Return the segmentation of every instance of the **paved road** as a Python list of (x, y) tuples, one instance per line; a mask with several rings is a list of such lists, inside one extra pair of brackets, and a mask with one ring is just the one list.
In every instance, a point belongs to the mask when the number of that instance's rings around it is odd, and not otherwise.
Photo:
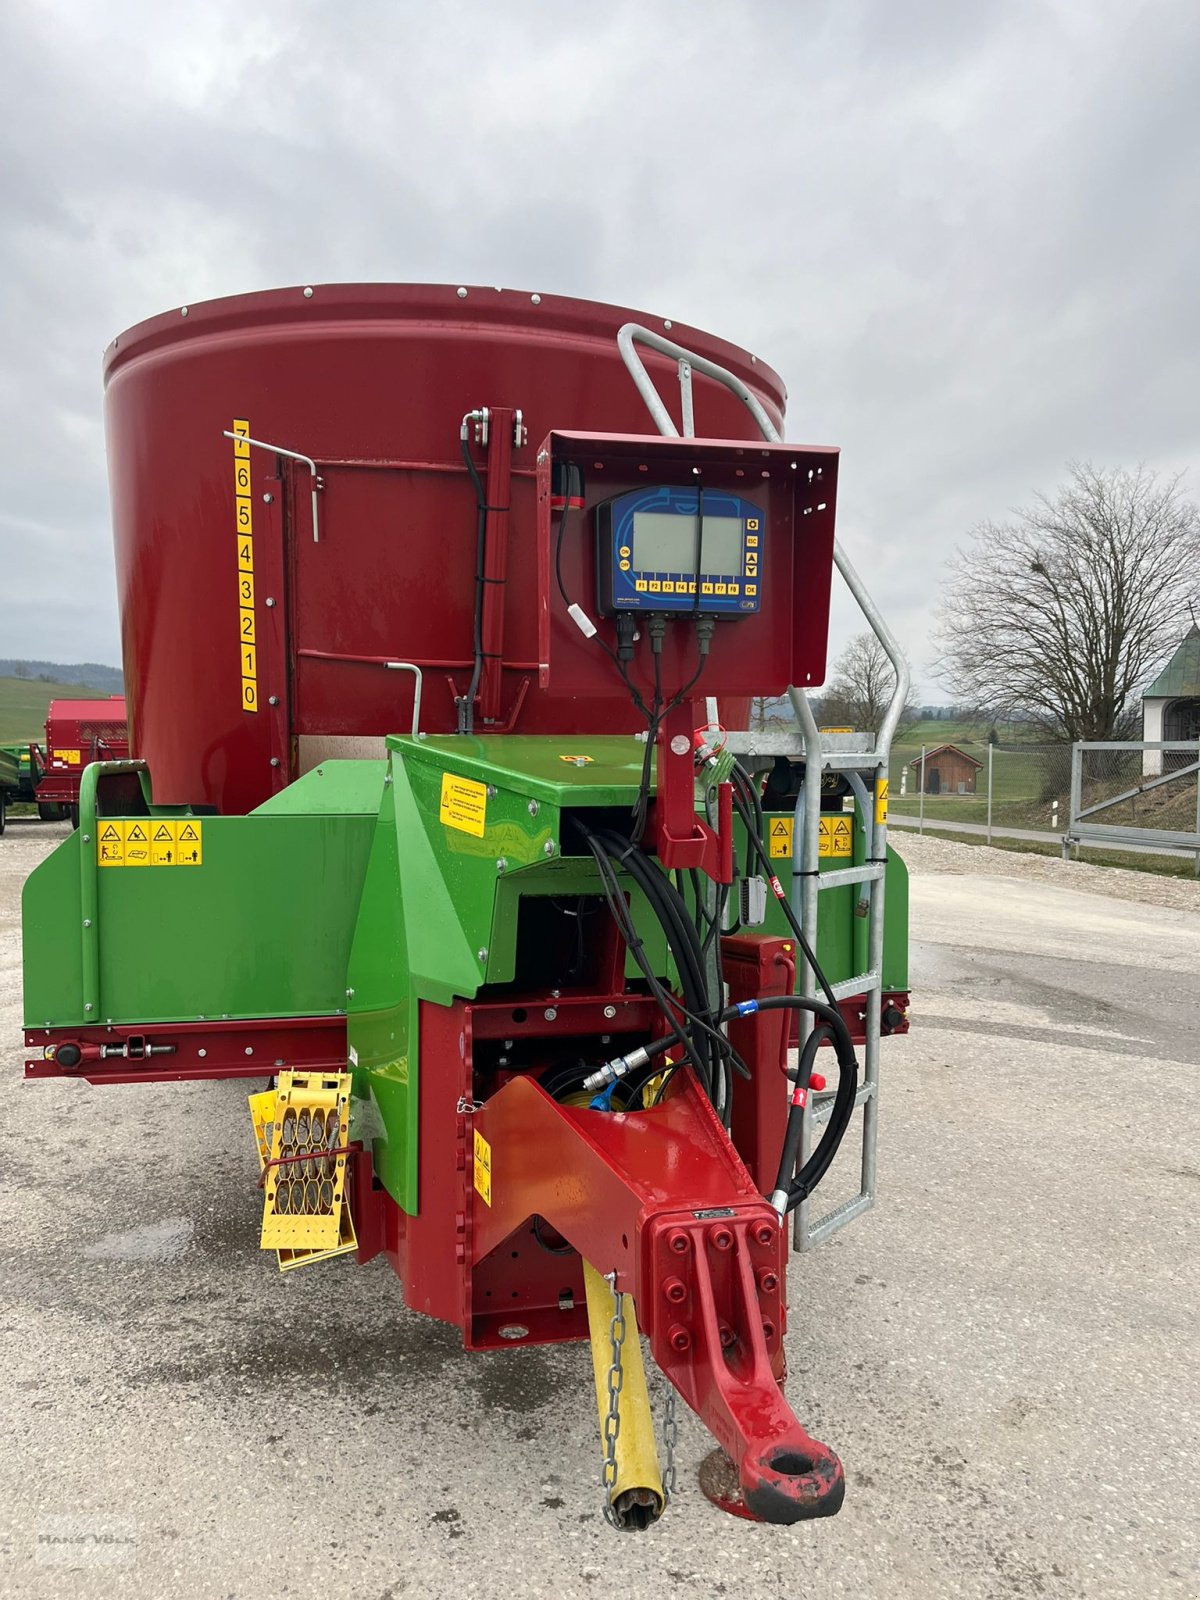
[[(989, 831), (985, 824), (926, 817), (923, 824), (925, 833), (951, 833), (985, 838)], [(1194, 859), (1196, 851), (1158, 845), (1124, 842), (1108, 845), (1097, 843), (1083, 843), (1082, 849), (1101, 848)], [(1043, 842), (1062, 847), (1062, 833), (995, 825), (991, 830), (992, 837)], [(898, 813), (890, 808), (888, 820), (891, 827), (917, 830), (922, 826), (918, 817)]]
[(1106, 898), (1010, 877), (913, 875), (915, 1032), (886, 1049), (878, 1209), (793, 1269), (790, 1397), (799, 1414), (844, 1456), (850, 1491), (839, 1519), (786, 1531), (727, 1520), (700, 1497), (693, 1475), (708, 1441), (689, 1413), (680, 1428), (681, 1493), (660, 1527), (641, 1537), (615, 1537), (600, 1518), (595, 1417), (586, 1350), (576, 1347), (463, 1356), (451, 1331), (405, 1312), (387, 1268), (338, 1262), (282, 1278), (257, 1250), (255, 1163), (242, 1090), (234, 1084), (92, 1090), (69, 1082), (21, 1086), (15, 916), (20, 879), (46, 843), (14, 828), (0, 845), (0, 1136), (5, 1154), (0, 1174), (0, 1593), (27, 1596), (275, 1597), (645, 1596), (921, 1600), (937, 1597), (1194, 1597), (1197, 1592), (1197, 1227), (1200, 917)]

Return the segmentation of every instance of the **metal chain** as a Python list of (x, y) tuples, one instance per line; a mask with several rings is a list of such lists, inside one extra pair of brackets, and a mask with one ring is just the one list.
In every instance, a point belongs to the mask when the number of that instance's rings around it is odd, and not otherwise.
[(669, 1504), (676, 1490), (676, 1475), (675, 1452), (678, 1432), (676, 1412), (676, 1390), (668, 1383), (663, 1423), (663, 1438), (665, 1453), (665, 1466), (662, 1476), (665, 1503)]
[(622, 1295), (616, 1291), (616, 1270), (605, 1277), (612, 1287), (614, 1298), (614, 1312), (610, 1326), (611, 1360), (607, 1381), (608, 1399), (608, 1411), (604, 1421), (604, 1436), (605, 1454), (602, 1472), (602, 1485), (605, 1491), (603, 1511), (606, 1520), (613, 1528), (620, 1528), (620, 1523), (612, 1503), (612, 1491), (617, 1479), (616, 1447), (621, 1425), (619, 1397), (623, 1386), (622, 1348), (626, 1331)]

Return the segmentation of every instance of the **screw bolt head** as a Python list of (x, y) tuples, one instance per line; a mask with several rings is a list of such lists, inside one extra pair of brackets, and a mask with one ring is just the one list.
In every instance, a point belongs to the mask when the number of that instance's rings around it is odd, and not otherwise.
[(691, 1342), (690, 1336), (684, 1328), (675, 1328), (668, 1337), (672, 1348), (679, 1353), (684, 1353), (690, 1348)]
[(686, 1298), (687, 1291), (686, 1286), (682, 1280), (673, 1277), (665, 1281), (664, 1288), (664, 1293), (667, 1300), (672, 1303), (677, 1304), (682, 1303)]
[(733, 1244), (733, 1235), (730, 1229), (723, 1226), (711, 1228), (708, 1235), (709, 1242), (716, 1249), (722, 1251), (729, 1250)]
[(761, 1224), (756, 1228), (755, 1237), (758, 1243), (765, 1246), (775, 1243), (776, 1231), (770, 1224)]
[(544, 1012), (544, 1018), (547, 1022), (556, 1020), (558, 1013), (556, 1007), (547, 1007)]
[(670, 1236), (668, 1243), (670, 1248), (674, 1253), (683, 1254), (687, 1252), (689, 1247), (689, 1242), (687, 1234), (681, 1231), (677, 1231)]
[(488, 957), (488, 949), (485, 947), (481, 947), (477, 952), (477, 958), (481, 964), (486, 964)]
[(603, 1007), (603, 1014), (605, 1018), (610, 1020), (616, 1017), (617, 1013), (617, 1008), (610, 1004)]
[(773, 1293), (778, 1287), (778, 1275), (771, 1270), (764, 1270), (759, 1274), (758, 1279), (759, 1288), (765, 1293)]
[(531, 817), (537, 817), (539, 810), (539, 805), (536, 799), (531, 799), (528, 803), (528, 812)]

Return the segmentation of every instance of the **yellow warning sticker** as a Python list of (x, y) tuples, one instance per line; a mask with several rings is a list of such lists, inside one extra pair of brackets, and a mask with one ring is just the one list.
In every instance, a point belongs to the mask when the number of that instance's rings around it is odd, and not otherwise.
[(97, 820), (97, 861), (99, 866), (165, 866), (202, 864), (202, 821), (188, 818), (178, 820), (153, 818), (111, 819), (105, 818)]
[(792, 818), (776, 817), (770, 819), (768, 827), (768, 848), (770, 857), (790, 859), (792, 854), (794, 822)]
[(852, 855), (853, 835), (853, 822), (847, 815), (829, 815), (821, 817), (820, 826), (820, 843), (819, 854), (821, 858), (848, 858)]
[(818, 729), (821, 734), (838, 735), (851, 734), (855, 730), (848, 726), (823, 726)]
[(474, 1152), (473, 1175), (474, 1187), (484, 1202), (490, 1207), (492, 1203), (492, 1155), (490, 1143), (478, 1132), (474, 1131)]
[[(820, 820), (819, 855), (821, 859), (848, 858), (852, 855), (853, 839), (853, 821), (848, 815), (822, 815)], [(767, 822), (768, 842), (768, 853), (771, 858), (788, 859), (792, 858), (794, 825), (792, 817), (770, 817)]]
[(184, 819), (177, 824), (177, 851), (175, 864), (186, 866), (200, 866), (202, 862), (202, 823), (195, 819)]
[(150, 821), (136, 819), (125, 823), (125, 866), (147, 866), (151, 864), (150, 829)]
[(875, 794), (875, 824), (881, 826), (887, 823), (889, 783), (887, 778), (878, 779)]
[(125, 823), (106, 819), (97, 819), (97, 861), (99, 866), (123, 866), (125, 862)]
[(79, 765), (81, 758), (80, 751), (76, 749), (57, 749), (52, 751), (52, 758), (60, 762), (70, 765)]
[(482, 838), (485, 830), (487, 790), (483, 783), (459, 777), (447, 772), (443, 774), (440, 799), (440, 820), (445, 826)]

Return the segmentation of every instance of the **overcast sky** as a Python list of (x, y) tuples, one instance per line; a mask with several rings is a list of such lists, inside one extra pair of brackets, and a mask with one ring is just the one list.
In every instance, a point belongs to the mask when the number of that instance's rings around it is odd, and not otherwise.
[[(101, 415), (100, 352), (125, 326), (176, 305), (251, 289), (307, 282), (392, 279), (484, 283), (609, 300), (703, 327), (752, 349), (780, 371), (790, 388), (789, 437), (842, 447), (839, 535), (893, 621), (927, 699), (949, 697), (932, 676), (929, 636), (946, 557), (972, 526), (1056, 485), (1068, 458), (1191, 469), (1198, 461), (1196, 346), (1200, 320), (1200, 11), (1194, 1), (1023, 0), (800, 0), (416, 5), (402, 0), (207, 0), (201, 5), (8, 0), (0, 8), (0, 408), (0, 655), (119, 662)], [(855, 627), (847, 605), (837, 606), (834, 650)]]

